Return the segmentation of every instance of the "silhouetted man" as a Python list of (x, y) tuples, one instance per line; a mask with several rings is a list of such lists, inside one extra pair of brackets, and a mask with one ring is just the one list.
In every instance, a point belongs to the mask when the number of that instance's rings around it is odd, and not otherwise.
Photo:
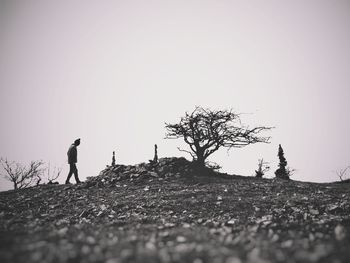
[(77, 160), (77, 146), (81, 145), (80, 144), (80, 138), (76, 140), (75, 140), (73, 144), (70, 147), (67, 153), (68, 157), (68, 162), (70, 166), (70, 168), (67, 179), (66, 180), (66, 184), (67, 184), (71, 183), (69, 181), (72, 175), (73, 174), (74, 174), (77, 185), (78, 183), (79, 185), (80, 181), (78, 177), (78, 171), (76, 166)]

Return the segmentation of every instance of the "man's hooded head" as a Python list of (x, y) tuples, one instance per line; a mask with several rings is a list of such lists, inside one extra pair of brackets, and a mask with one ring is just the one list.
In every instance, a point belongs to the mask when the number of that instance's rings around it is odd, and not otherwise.
[(79, 138), (74, 141), (74, 145), (78, 146), (79, 144), (80, 146), (80, 138)]

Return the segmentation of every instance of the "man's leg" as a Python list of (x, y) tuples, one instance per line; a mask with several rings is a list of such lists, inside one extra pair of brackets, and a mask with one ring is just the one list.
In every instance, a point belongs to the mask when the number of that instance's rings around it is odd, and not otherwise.
[(65, 183), (68, 184), (69, 184), (69, 181), (74, 171), (74, 166), (73, 168), (74, 164), (70, 164), (70, 169)]
[(76, 183), (80, 183), (80, 181), (78, 175), (78, 170), (75, 164), (74, 165), (75, 169), (74, 170), (74, 174), (76, 182)]

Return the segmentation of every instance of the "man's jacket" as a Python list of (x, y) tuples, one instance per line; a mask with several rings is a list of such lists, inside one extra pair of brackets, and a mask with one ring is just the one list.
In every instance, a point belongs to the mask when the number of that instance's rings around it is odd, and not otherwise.
[(68, 157), (68, 163), (70, 164), (77, 163), (77, 149), (75, 145), (73, 144), (72, 144), (69, 149), (67, 153)]

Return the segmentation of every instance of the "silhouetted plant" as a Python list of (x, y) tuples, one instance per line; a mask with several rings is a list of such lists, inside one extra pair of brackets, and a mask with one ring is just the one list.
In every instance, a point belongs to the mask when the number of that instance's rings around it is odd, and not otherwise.
[(0, 159), (0, 162), (4, 171), (2, 174), (4, 178), (13, 183), (14, 189), (18, 189), (25, 188), (32, 185), (36, 179), (40, 178), (40, 175), (43, 173), (44, 169), (42, 169), (43, 161), (32, 161), (28, 167), (16, 162), (10, 162), (6, 159)]
[(205, 109), (201, 107), (196, 107), (194, 111), (190, 114), (186, 112), (184, 117), (181, 118), (179, 123), (173, 124), (166, 123), (166, 139), (172, 139), (183, 138), (185, 142), (189, 145), (190, 151), (184, 150), (179, 148), (179, 150), (189, 153), (199, 166), (204, 167), (206, 159), (212, 154), (222, 147), (233, 148), (240, 148), (252, 144), (261, 142), (264, 143), (268, 143), (270, 137), (262, 137), (257, 135), (264, 131), (269, 130), (272, 128), (262, 126), (251, 128), (242, 124), (240, 119), (240, 115), (227, 110), (215, 110)]
[(264, 162), (264, 160), (263, 159), (259, 159), (258, 162), (258, 170), (255, 170), (256, 175), (255, 176), (259, 178), (262, 178), (264, 175), (270, 168), (268, 165), (268, 162)]
[(59, 183), (54, 181), (60, 176), (62, 169), (63, 168), (60, 168), (54, 167), (52, 171), (51, 168), (50, 162), (48, 166), (46, 169), (47, 174), (48, 184), (57, 184)]
[(347, 178), (350, 170), (350, 166), (343, 168), (338, 170), (335, 172), (339, 178), (341, 182), (350, 181), (350, 178)]
[(277, 178), (286, 179), (290, 179), (291, 172), (293, 171), (295, 171), (288, 168), (287, 167), (287, 162), (285, 157), (284, 156), (284, 152), (282, 147), (279, 143), (278, 155), (279, 159), (279, 163), (278, 168), (275, 172), (275, 174)]

